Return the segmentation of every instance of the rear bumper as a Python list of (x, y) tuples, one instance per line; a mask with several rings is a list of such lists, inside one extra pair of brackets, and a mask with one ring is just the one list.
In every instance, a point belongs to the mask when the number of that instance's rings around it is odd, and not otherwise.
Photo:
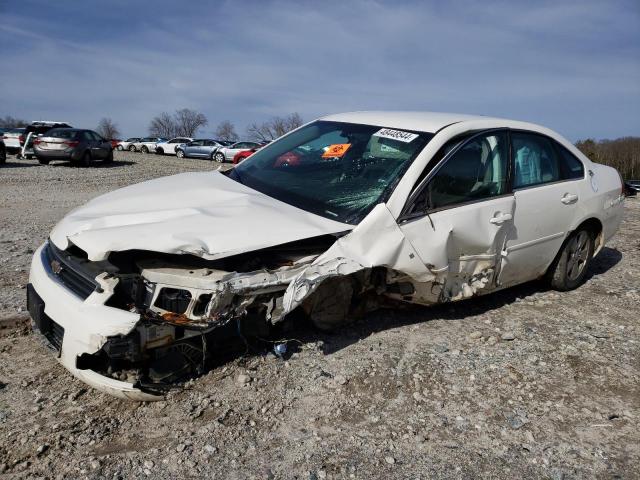
[(128, 334), (138, 322), (139, 316), (129, 312), (104, 305), (105, 296), (95, 292), (84, 301), (64, 286), (43, 259), (47, 258), (43, 253), (44, 244), (35, 253), (32, 261), (30, 273), (30, 284), (27, 290), (29, 311), (32, 317), (34, 330), (43, 336), (47, 343), (57, 354), (58, 361), (78, 379), (103, 392), (128, 400), (145, 401), (157, 400), (163, 398), (143, 392), (132, 384), (104, 376), (92, 370), (81, 370), (76, 367), (77, 358), (84, 353), (93, 354), (100, 350), (110, 336)]
[(34, 148), (33, 152), (37, 158), (40, 158), (50, 160), (77, 160), (78, 155), (74, 155), (75, 152), (72, 150), (58, 151), (60, 150), (45, 150)]

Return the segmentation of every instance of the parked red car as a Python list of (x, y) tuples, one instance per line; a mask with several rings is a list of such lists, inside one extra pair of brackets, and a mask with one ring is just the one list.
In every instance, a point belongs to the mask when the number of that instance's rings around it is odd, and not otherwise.
[(233, 160), (233, 164), (237, 164), (241, 162), (245, 159), (250, 156), (258, 150), (270, 143), (270, 141), (263, 141), (259, 143), (259, 146), (248, 150), (244, 150), (239, 152), (234, 156)]
[(254, 149), (240, 151), (234, 156), (233, 160), (233, 164), (238, 164), (251, 155), (258, 149), (256, 148), (252, 148)]
[(110, 140), (112, 147), (113, 150), (117, 149), (119, 143), (123, 142), (122, 141), (121, 139), (110, 139)]

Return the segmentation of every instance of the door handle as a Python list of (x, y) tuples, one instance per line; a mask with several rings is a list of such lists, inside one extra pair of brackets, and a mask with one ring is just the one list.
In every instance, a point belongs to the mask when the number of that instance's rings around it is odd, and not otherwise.
[(499, 225), (503, 223), (512, 219), (512, 215), (508, 213), (503, 213), (505, 214), (498, 214), (490, 219), (489, 222), (492, 224)]
[(566, 192), (562, 198), (561, 197), (561, 202), (566, 205), (576, 203), (578, 200), (578, 195), (567, 193)]

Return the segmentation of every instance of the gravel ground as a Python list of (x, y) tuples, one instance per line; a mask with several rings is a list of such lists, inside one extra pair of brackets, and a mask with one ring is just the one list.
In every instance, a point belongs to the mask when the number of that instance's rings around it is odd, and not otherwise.
[(0, 473), (10, 478), (174, 478), (178, 477), (323, 479), (328, 478), (638, 478), (640, 470), (640, 365), (638, 316), (640, 309), (640, 201), (626, 200), (626, 219), (619, 234), (595, 259), (587, 283), (573, 292), (556, 293), (535, 282), (470, 301), (445, 306), (379, 311), (334, 335), (322, 334), (303, 326), (295, 333), (301, 347), (287, 362), (260, 352), (236, 357), (157, 403), (127, 403), (88, 389), (64, 370), (29, 331), (24, 296), (31, 255), (63, 214), (98, 194), (139, 181), (184, 171), (220, 168), (214, 162), (118, 152), (114, 165), (81, 170), (62, 163), (46, 166), (10, 157), (0, 174)]

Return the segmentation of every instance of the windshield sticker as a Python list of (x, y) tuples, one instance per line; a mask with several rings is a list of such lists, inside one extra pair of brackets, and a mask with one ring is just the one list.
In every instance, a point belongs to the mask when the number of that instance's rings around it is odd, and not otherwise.
[(343, 156), (348, 150), (352, 144), (348, 143), (346, 144), (334, 144), (327, 146), (321, 158), (339, 158)]
[(419, 136), (418, 134), (397, 130), (390, 129), (386, 128), (381, 129), (372, 135), (378, 137), (391, 139), (407, 143), (409, 143)]

